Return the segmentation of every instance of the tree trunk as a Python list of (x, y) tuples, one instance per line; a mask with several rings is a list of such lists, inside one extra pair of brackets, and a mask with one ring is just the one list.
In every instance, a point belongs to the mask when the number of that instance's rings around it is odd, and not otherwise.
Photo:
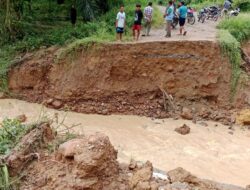
[(11, 26), (11, 4), (10, 0), (6, 0), (6, 8), (5, 23), (5, 27), (10, 33), (12, 31)]

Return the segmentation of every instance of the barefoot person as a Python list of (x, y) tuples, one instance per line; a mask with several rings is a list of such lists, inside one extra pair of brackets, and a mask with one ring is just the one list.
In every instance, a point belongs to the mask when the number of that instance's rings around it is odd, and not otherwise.
[(116, 20), (116, 29), (117, 37), (117, 41), (122, 41), (122, 36), (124, 32), (126, 24), (126, 15), (124, 11), (124, 7), (123, 4), (120, 8), (120, 10), (117, 15)]
[(165, 37), (170, 38), (171, 36), (171, 29), (174, 15), (174, 11), (173, 2), (170, 0), (167, 8), (166, 9), (166, 13), (165, 11), (164, 17), (166, 21), (166, 32), (167, 32)]
[(141, 36), (149, 36), (149, 35), (151, 28), (152, 23), (153, 11), (152, 2), (149, 2), (147, 7), (144, 10), (144, 21), (145, 19), (144, 34)]
[(142, 21), (143, 17), (143, 14), (141, 10), (141, 5), (139, 4), (136, 5), (135, 15), (134, 24), (132, 30), (133, 30), (133, 34), (134, 40), (138, 41), (139, 39), (141, 28)]
[(183, 1), (179, 4), (181, 5), (179, 9), (178, 8), (179, 19), (180, 31), (180, 35), (184, 35), (185, 36), (187, 32), (186, 30), (185, 32), (184, 26), (186, 21), (187, 13), (188, 10), (187, 7), (186, 7), (184, 2)]

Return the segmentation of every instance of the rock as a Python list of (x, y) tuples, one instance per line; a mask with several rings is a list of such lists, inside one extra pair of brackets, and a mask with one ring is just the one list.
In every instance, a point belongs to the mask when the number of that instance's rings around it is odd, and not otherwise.
[(74, 156), (82, 151), (82, 144), (86, 143), (86, 140), (84, 139), (73, 139), (71, 140), (66, 142), (60, 145), (58, 149), (58, 155), (61, 155), (58, 157), (59, 159), (63, 158), (70, 159), (74, 159)]
[(246, 190), (250, 190), (250, 185), (247, 185), (246, 188)]
[(47, 100), (46, 99), (46, 104), (49, 105), (51, 105), (53, 103), (53, 99), (51, 98)]
[(236, 117), (236, 124), (241, 125), (250, 125), (250, 109), (244, 109), (246, 110), (242, 110)]
[(181, 116), (183, 119), (192, 120), (193, 118), (192, 111), (189, 109), (184, 107), (182, 110)]
[(35, 152), (37, 152), (41, 147), (47, 147), (48, 143), (52, 142), (53, 139), (54, 141), (55, 136), (54, 132), (51, 127), (49, 123), (43, 123), (39, 125), (38, 125), (28, 133), (22, 137), (14, 149), (11, 150), (10, 154), (6, 157), (6, 161), (10, 175), (11, 176), (15, 176), (25, 168), (35, 159), (39, 159), (39, 154)]
[(24, 114), (17, 116), (16, 119), (17, 120), (22, 123), (26, 122), (27, 118), (25, 114)]
[(207, 127), (209, 125), (205, 122), (200, 122), (199, 124), (202, 126)]
[(57, 100), (56, 100), (52, 102), (52, 106), (56, 109), (60, 109), (63, 105), (63, 103), (61, 101)]
[(185, 124), (183, 126), (175, 129), (176, 132), (182, 135), (186, 135), (189, 134), (191, 129), (190, 128), (190, 127)]
[(150, 184), (151, 190), (158, 190), (158, 189), (160, 185), (155, 181), (151, 181)]
[(190, 184), (185, 183), (175, 182), (171, 184), (171, 189), (174, 190), (192, 190), (192, 188), (188, 185)]
[(58, 151), (57, 155), (57, 159), (69, 160), (74, 162), (77, 168), (78, 172), (78, 177), (91, 177), (109, 176), (117, 174), (118, 170), (118, 162), (116, 161), (117, 157), (117, 152), (111, 144), (108, 137), (101, 133), (97, 133), (94, 135), (92, 135), (87, 138), (79, 139), (74, 139), (60, 145)]
[(149, 181), (140, 182), (142, 181), (140, 181), (137, 185), (135, 189), (136, 190), (151, 190), (151, 187)]
[(170, 184), (166, 184), (168, 185), (163, 185), (158, 188), (158, 190), (172, 190), (172, 188)]
[(134, 170), (137, 166), (137, 162), (133, 159), (131, 159), (129, 166), (128, 166), (130, 170)]
[(171, 183), (178, 182), (182, 182), (180, 183), (186, 182), (195, 181), (196, 177), (194, 176), (189, 172), (180, 167), (179, 168), (175, 168), (177, 169), (172, 170), (167, 173), (170, 179)]
[(138, 169), (130, 179), (129, 184), (131, 185), (129, 185), (131, 189), (135, 189), (138, 185), (139, 183), (146, 182), (150, 181), (152, 177), (153, 172), (153, 168), (152, 163), (151, 164), (148, 160), (140, 169)]
[(105, 109), (100, 112), (104, 115), (107, 115), (109, 111), (107, 110), (109, 109)]

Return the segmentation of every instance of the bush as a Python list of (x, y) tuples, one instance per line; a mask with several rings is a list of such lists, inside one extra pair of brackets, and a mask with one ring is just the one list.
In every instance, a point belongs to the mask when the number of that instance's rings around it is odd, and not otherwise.
[(5, 119), (2, 123), (0, 129), (0, 155), (7, 155), (10, 151), (19, 141), (26, 133), (28, 131), (29, 127), (20, 123), (19, 121), (15, 119), (13, 120), (9, 119)]
[(243, 42), (249, 39), (250, 39), (250, 14), (248, 13), (243, 13), (245, 14), (241, 14), (238, 16), (233, 18), (225, 19), (221, 21), (218, 27), (220, 29), (228, 30), (239, 42)]

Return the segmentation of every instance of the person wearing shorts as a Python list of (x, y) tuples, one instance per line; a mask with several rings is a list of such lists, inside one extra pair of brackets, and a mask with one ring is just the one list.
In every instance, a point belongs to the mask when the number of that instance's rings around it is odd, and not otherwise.
[(180, 31), (180, 35), (184, 35), (185, 36), (187, 32), (188, 31), (185, 31), (184, 27), (185, 25), (187, 14), (188, 9), (187, 8), (185, 5), (185, 4), (182, 0), (181, 5), (178, 11), (179, 15), (179, 19)]
[(122, 41), (122, 36), (124, 32), (126, 23), (125, 20), (126, 22), (126, 15), (124, 11), (124, 7), (123, 4), (120, 8), (120, 10), (117, 15), (116, 20), (116, 30), (117, 36), (116, 34), (117, 40), (118, 41)]
[(141, 10), (141, 6), (142, 5), (138, 4), (137, 3), (135, 13), (135, 17), (134, 24), (132, 30), (133, 30), (133, 34), (134, 40), (138, 41), (139, 40), (140, 32), (142, 27), (140, 26), (142, 25), (143, 13)]

